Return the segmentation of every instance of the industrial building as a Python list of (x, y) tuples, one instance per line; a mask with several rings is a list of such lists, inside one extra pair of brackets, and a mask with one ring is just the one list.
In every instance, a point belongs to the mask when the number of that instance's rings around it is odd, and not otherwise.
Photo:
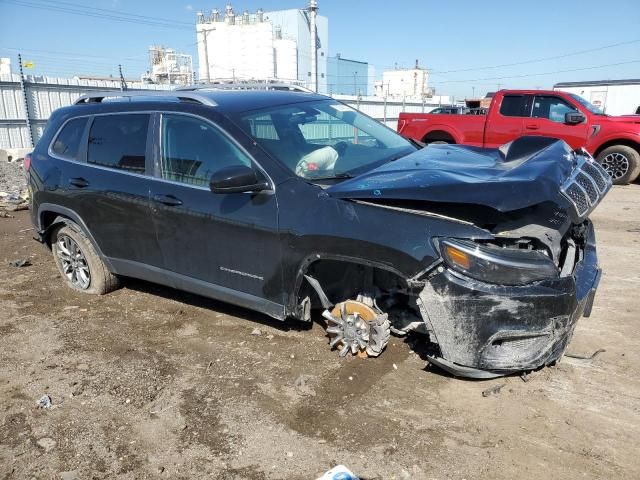
[(434, 90), (428, 87), (428, 81), (429, 75), (428, 70), (420, 67), (417, 59), (413, 69), (404, 69), (398, 68), (384, 71), (382, 77), (382, 81), (375, 82), (375, 96), (388, 98), (417, 100), (433, 97)]
[(371, 79), (375, 76), (374, 67), (365, 62), (343, 58), (340, 54), (336, 54), (336, 56), (328, 58), (327, 88), (329, 94), (356, 95), (370, 95), (372, 84)]
[(198, 12), (196, 28), (198, 51), (198, 78), (202, 83), (217, 80), (268, 80), (299, 81), (309, 88), (320, 93), (327, 93), (328, 18), (317, 15), (317, 1), (311, 0), (308, 8), (266, 12), (260, 10), (252, 14), (246, 10), (238, 16), (229, 4), (223, 12), (214, 8), (210, 13)]
[(149, 69), (146, 74), (142, 74), (142, 81), (146, 83), (173, 85), (188, 85), (193, 83), (193, 69), (192, 56), (187, 54), (178, 53), (173, 49), (155, 45), (149, 48)]

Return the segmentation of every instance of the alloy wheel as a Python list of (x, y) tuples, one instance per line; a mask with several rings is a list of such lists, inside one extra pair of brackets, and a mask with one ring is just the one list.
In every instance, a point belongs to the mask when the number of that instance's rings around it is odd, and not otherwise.
[(614, 152), (605, 156), (601, 161), (601, 165), (614, 180), (618, 179), (622, 177), (628, 172), (629, 168), (629, 162), (628, 158), (624, 155), (618, 152)]
[(91, 281), (91, 277), (88, 263), (83, 253), (77, 243), (70, 237), (66, 235), (61, 235), (57, 238), (56, 249), (56, 253), (60, 261), (63, 273), (73, 286), (80, 289), (85, 290), (90, 286)]

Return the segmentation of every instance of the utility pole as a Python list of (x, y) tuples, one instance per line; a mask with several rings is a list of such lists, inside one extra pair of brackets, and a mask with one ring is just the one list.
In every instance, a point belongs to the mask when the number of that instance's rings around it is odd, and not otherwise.
[(475, 86), (472, 86), (472, 99), (475, 99)]
[(204, 28), (201, 30), (203, 34), (204, 52), (205, 59), (206, 63), (206, 83), (211, 83), (210, 74), (209, 58), (208, 54), (207, 35), (208, 31)]
[(20, 79), (20, 86), (23, 97), (26, 124), (28, 136), (30, 143), (29, 148), (34, 146), (33, 134), (31, 126), (31, 122), (30, 115), (29, 106), (24, 77), (23, 70), (23, 64), (21, 54), (18, 54), (19, 69)]
[(309, 0), (310, 28), (311, 59), (311, 82), (310, 87), (312, 91), (317, 92), (317, 29), (316, 20), (318, 8), (318, 4), (317, 0)]
[(120, 89), (122, 91), (126, 91), (127, 89), (127, 85), (123, 75), (122, 68), (121, 64), (118, 65), (119, 71), (119, 75), (121, 84)]

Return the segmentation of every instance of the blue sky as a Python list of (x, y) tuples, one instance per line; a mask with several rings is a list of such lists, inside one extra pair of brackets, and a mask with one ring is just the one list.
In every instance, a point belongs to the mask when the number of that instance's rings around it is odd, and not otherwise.
[[(433, 71), (429, 82), (439, 93), (470, 97), (473, 90), (478, 94), (498, 88), (551, 87), (555, 82), (601, 79), (640, 78), (640, 0), (510, 1), (487, 1), (373, 0), (367, 1), (319, 0), (320, 14), (329, 17), (329, 53), (373, 63), (377, 73), (396, 64), (409, 67), (417, 60)], [(195, 12), (200, 9), (224, 8), (225, 0), (139, 1), (113, 0), (0, 0), (0, 56), (10, 56), (15, 66), (17, 52), (21, 50), (25, 61), (33, 61), (36, 66), (27, 73), (69, 76), (75, 73), (117, 76), (117, 64), (122, 63), (126, 77), (137, 77), (147, 69), (147, 47), (152, 44), (162, 44), (193, 55), (196, 61)], [(237, 0), (232, 2), (236, 12), (262, 7), (265, 11), (305, 6), (306, 0)], [(172, 27), (115, 21), (113, 12), (166, 19)], [(93, 16), (81, 16), (70, 13), (76, 5), (95, 8)]]

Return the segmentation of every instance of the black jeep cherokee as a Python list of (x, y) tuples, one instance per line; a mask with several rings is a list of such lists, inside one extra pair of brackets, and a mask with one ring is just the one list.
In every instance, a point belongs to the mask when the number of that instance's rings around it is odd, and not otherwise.
[(294, 91), (197, 88), (182, 91), (105, 93), (83, 96), (73, 106), (56, 110), (32, 155), (29, 172), (33, 221), (40, 240), (50, 246), (57, 266), (70, 288), (101, 295), (117, 287), (119, 276), (136, 277), (247, 307), (280, 319), (292, 317), (309, 322), (313, 307), (323, 307), (331, 346), (339, 348), (341, 354), (380, 355), (392, 332), (403, 335), (410, 331), (420, 332), (431, 347), (429, 361), (459, 376), (487, 377), (536, 368), (556, 361), (565, 350), (579, 317), (589, 315), (599, 276), (593, 227), (587, 217), (611, 186), (609, 177), (587, 153), (572, 151), (563, 141), (541, 137), (523, 137), (496, 150), (442, 144), (421, 149), (372, 119), (329, 97)]

